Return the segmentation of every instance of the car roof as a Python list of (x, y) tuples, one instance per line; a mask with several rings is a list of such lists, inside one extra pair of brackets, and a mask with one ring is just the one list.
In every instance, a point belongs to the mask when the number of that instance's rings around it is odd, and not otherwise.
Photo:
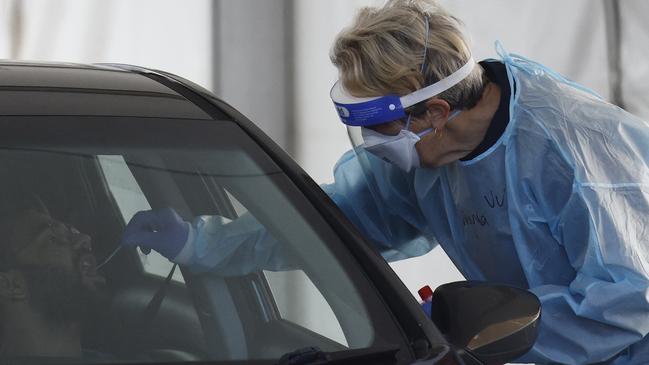
[(68, 116), (116, 116), (177, 118), (190, 119), (212, 119), (207, 113), (182, 95), (147, 75), (147, 70), (161, 77), (167, 77), (150, 70), (134, 66), (122, 65), (98, 64), (91, 65), (68, 63), (0, 61), (0, 116), (45, 116), (49, 115)]

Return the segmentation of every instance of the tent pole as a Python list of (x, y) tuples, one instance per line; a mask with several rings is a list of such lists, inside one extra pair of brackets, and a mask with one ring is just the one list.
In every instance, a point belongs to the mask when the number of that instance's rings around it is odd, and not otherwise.
[(622, 40), (621, 29), (621, 25), (620, 4), (619, 0), (603, 0), (604, 6), (605, 24), (609, 77), (609, 85), (611, 102), (624, 109), (624, 104), (622, 92), (622, 79), (621, 54), (621, 44)]

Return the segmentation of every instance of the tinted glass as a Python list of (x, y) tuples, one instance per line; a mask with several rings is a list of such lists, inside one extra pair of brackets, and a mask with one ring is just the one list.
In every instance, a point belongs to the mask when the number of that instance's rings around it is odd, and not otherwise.
[[(311, 346), (330, 352), (367, 348), (404, 347), (400, 332), (375, 291), (337, 236), (277, 165), (234, 123), (181, 120), (105, 118), (4, 118), (0, 118), (0, 187), (2, 236), (7, 238), (0, 247), (0, 295), (3, 359), (41, 359), (68, 361), (74, 358), (90, 363), (123, 361), (150, 362), (214, 360), (228, 362), (277, 359), (289, 352)], [(171, 208), (198, 229), (208, 229), (212, 234), (195, 249), (193, 262), (172, 271), (174, 265), (156, 252), (145, 254), (134, 248), (118, 249), (124, 228), (137, 211)]]

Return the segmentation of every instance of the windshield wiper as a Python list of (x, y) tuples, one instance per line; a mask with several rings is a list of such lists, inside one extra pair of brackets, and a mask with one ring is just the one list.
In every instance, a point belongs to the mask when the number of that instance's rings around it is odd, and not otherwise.
[(317, 365), (322, 364), (333, 365), (358, 364), (359, 362), (377, 364), (394, 364), (396, 361), (396, 354), (401, 348), (396, 347), (358, 349), (330, 352), (325, 352), (316, 347), (309, 347), (297, 350), (286, 354), (281, 357), (277, 365)]

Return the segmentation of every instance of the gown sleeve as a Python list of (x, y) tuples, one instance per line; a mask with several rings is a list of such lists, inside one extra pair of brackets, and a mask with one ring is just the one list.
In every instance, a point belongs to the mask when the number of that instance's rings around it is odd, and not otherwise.
[(368, 153), (359, 156), (353, 151), (348, 151), (337, 163), (334, 170), (334, 184), (322, 185), (323, 189), (343, 212), (348, 219), (370, 240), (387, 261), (394, 261), (424, 255), (438, 244), (432, 235), (424, 234), (427, 224), (418, 204), (413, 181), (416, 170), (406, 173), (389, 163), (381, 160)]
[(271, 271), (290, 270), (295, 268), (294, 262), (291, 258), (291, 254), (281, 242), (277, 241), (263, 225), (251, 213), (247, 212), (233, 220), (219, 216), (201, 216), (194, 218), (188, 243), (174, 261), (180, 264), (188, 265), (193, 272), (198, 273), (209, 272), (224, 276), (238, 276), (248, 274), (262, 269)]
[[(545, 161), (537, 165), (531, 164), (543, 178), (533, 181), (523, 179), (524, 191), (518, 205), (524, 227), (514, 228), (519, 231), (530, 233), (539, 221), (545, 227), (565, 254), (567, 267), (574, 275), (569, 277), (565, 285), (531, 285), (530, 290), (538, 296), (543, 306), (538, 339), (532, 350), (518, 361), (522, 362), (580, 364), (604, 362), (615, 356), (633, 356), (632, 346), (642, 340), (649, 331), (649, 186), (631, 178), (640, 175), (629, 170), (635, 167), (607, 162), (602, 151), (591, 151), (574, 159), (598, 157), (599, 161), (583, 162), (592, 174), (590, 179), (583, 179), (584, 174), (554, 153), (537, 153)], [(563, 263), (547, 261), (538, 270), (561, 271)], [(648, 358), (637, 363), (647, 363)], [(610, 154), (613, 149), (606, 145)]]
[[(354, 153), (350, 151), (339, 160), (334, 171), (335, 181), (331, 184), (321, 186), (348, 218), (369, 238), (386, 260), (392, 261), (425, 254), (436, 244), (433, 238), (425, 237), (419, 232), (424, 223), (424, 219), (417, 205), (411, 176), (382, 161), (373, 161), (375, 169), (370, 176), (362, 171)], [(223, 275), (242, 275), (261, 269), (273, 270), (273, 271), (293, 269), (291, 256), (282, 243), (275, 240), (265, 227), (249, 212), (233, 220), (217, 216), (203, 216), (196, 218), (192, 224), (190, 243), (182, 250), (175, 261), (190, 266), (194, 272), (211, 272)]]

